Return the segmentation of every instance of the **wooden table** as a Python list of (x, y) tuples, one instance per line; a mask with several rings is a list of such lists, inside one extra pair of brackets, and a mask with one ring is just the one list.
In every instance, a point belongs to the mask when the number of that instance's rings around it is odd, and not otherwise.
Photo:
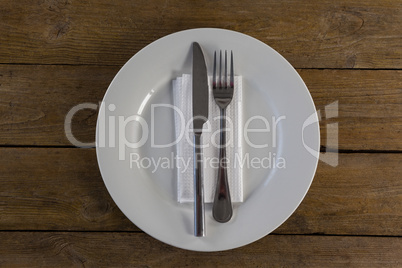
[[(49, 267), (72, 266), (286, 266), (325, 267), (329, 266), (402, 267), (402, 111), (401, 107), (402, 97), (402, 1), (369, 0), (359, 1), (247, 1), (162, 1), (52, 0), (32, 1), (28, 0), (12, 1), (0, 0), (0, 239), (0, 266), (42, 266)], [(254, 243), (234, 250), (211, 253), (198, 253), (175, 248), (158, 241), (144, 233), (130, 222), (119, 210), (107, 192), (98, 169), (94, 148), (83, 149), (72, 146), (65, 136), (64, 119), (70, 108), (81, 103), (98, 104), (115, 74), (129, 58), (149, 43), (173, 32), (198, 27), (214, 27), (235, 30), (258, 38), (278, 51), (296, 68), (306, 83), (322, 116), (321, 129), (323, 153), (334, 149), (327, 146), (327, 124), (338, 123), (339, 135), (339, 164), (337, 168), (320, 161), (311, 189), (296, 212), (273, 233)], [(93, 142), (98, 111), (88, 109), (77, 113), (73, 120), (73, 133), (80, 141)], [(339, 114), (334, 118), (325, 118), (325, 106), (338, 100)]]

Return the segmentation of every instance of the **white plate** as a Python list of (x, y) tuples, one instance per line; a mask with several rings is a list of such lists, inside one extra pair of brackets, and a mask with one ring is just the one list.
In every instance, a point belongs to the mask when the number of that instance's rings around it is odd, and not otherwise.
[[(99, 113), (96, 137), (98, 163), (106, 186), (113, 199), (121, 210), (134, 224), (153, 237), (168, 244), (181, 248), (199, 251), (218, 251), (239, 247), (250, 243), (272, 232), (294, 212), (308, 191), (317, 167), (319, 146), (319, 132), (318, 119), (314, 104), (308, 90), (299, 75), (283, 57), (267, 45), (249, 36), (237, 32), (219, 29), (193, 29), (169, 35), (152, 43), (140, 51), (125, 64), (113, 80), (104, 97)], [(184, 73), (191, 73), (191, 46), (194, 41), (199, 42), (203, 49), (208, 67), (211, 73), (213, 51), (221, 49), (233, 50), (235, 59), (235, 74), (243, 76), (243, 123), (253, 116), (265, 117), (270, 125), (270, 132), (248, 133), (250, 142), (258, 145), (269, 144), (266, 148), (258, 149), (245, 142), (243, 151), (252, 159), (264, 162), (244, 168), (244, 203), (234, 204), (234, 215), (231, 221), (223, 225), (213, 220), (210, 205), (206, 205), (206, 224), (207, 236), (203, 238), (193, 237), (193, 212), (191, 204), (177, 204), (175, 169), (164, 167), (152, 172), (155, 167), (152, 163), (148, 169), (137, 165), (148, 166), (148, 161), (160, 157), (170, 157), (175, 150), (174, 145), (167, 148), (152, 148), (151, 143), (151, 132), (156, 144), (166, 144), (174, 140), (173, 113), (161, 108), (156, 109), (152, 121), (151, 104), (172, 104), (171, 80)], [(138, 148), (127, 148), (121, 136), (123, 132), (130, 142), (140, 142), (143, 136), (145, 144)], [(252, 120), (248, 128), (264, 128), (263, 120)], [(277, 129), (273, 131), (273, 115), (277, 121), (280, 116), (287, 117), (278, 122)], [(149, 139), (145, 140), (147, 132), (140, 122), (149, 124)], [(273, 164), (274, 158), (283, 164)], [(269, 164), (271, 158), (271, 168), (266, 168)]]

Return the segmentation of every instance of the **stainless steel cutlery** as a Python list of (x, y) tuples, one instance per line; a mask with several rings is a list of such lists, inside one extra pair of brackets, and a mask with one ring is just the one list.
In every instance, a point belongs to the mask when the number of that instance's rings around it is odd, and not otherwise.
[[(194, 138), (194, 236), (199, 237), (206, 236), (205, 223), (204, 192), (203, 185), (203, 174), (202, 170), (203, 164), (203, 157), (201, 145), (201, 140), (203, 125), (208, 120), (209, 98), (207, 69), (202, 49), (198, 43), (194, 41), (193, 46), (192, 85), (193, 122)], [(215, 51), (214, 58), (212, 89), (214, 99), (220, 110), (220, 138), (218, 175), (214, 200), (212, 211), (214, 220), (222, 223), (227, 222), (231, 219), (233, 212), (227, 174), (226, 137), (226, 109), (233, 97), (234, 87), (233, 53), (231, 51), (230, 73), (228, 81), (227, 58), (227, 53), (225, 50), (224, 57), (224, 64), (222, 61), (222, 52), (219, 53), (219, 74), (217, 74), (217, 56)], [(222, 76), (222, 69), (225, 70)]]
[(194, 235), (198, 237), (205, 236), (205, 224), (204, 193), (203, 188), (202, 165), (203, 160), (201, 144), (201, 138), (203, 125), (208, 119), (209, 100), (207, 68), (202, 50), (200, 46), (197, 42), (193, 42), (193, 68), (192, 72), (193, 78), (192, 82), (193, 90), (193, 119), (194, 141)]
[(224, 61), (224, 73), (222, 78), (222, 53), (220, 50), (219, 57), (219, 74), (217, 77), (217, 56), (215, 51), (214, 55), (213, 78), (212, 86), (213, 88), (213, 95), (216, 103), (220, 109), (220, 135), (219, 158), (219, 162), (217, 183), (213, 206), (213, 216), (215, 220), (222, 223), (227, 222), (231, 219), (233, 213), (227, 174), (226, 143), (226, 109), (232, 100), (234, 89), (234, 79), (233, 54), (231, 51), (230, 76), (228, 82), (227, 63), (227, 53), (225, 50)]

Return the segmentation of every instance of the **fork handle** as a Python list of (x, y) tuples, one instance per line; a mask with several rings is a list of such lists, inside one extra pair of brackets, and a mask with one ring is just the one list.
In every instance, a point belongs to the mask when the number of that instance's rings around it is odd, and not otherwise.
[(226, 117), (225, 119), (226, 109), (221, 107), (220, 128), (221, 132), (220, 133), (219, 163), (218, 173), (218, 177), (215, 196), (213, 206), (213, 216), (216, 221), (223, 223), (227, 222), (231, 219), (233, 212), (227, 175), (227, 163), (228, 159), (226, 157)]

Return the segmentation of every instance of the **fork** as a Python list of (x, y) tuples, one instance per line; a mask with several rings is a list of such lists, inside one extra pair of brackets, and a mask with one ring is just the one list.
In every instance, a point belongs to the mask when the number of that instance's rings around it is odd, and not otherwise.
[(216, 221), (223, 223), (228, 222), (231, 218), (233, 213), (228, 182), (227, 173), (226, 144), (226, 109), (233, 97), (234, 87), (233, 55), (231, 51), (230, 78), (229, 84), (227, 80), (227, 51), (225, 51), (223, 82), (222, 79), (222, 50), (219, 54), (219, 74), (218, 78), (216, 72), (217, 68), (216, 50), (214, 54), (213, 79), (212, 83), (213, 89), (213, 95), (216, 103), (220, 109), (220, 136), (219, 159), (218, 179), (216, 189), (213, 206), (213, 216)]

